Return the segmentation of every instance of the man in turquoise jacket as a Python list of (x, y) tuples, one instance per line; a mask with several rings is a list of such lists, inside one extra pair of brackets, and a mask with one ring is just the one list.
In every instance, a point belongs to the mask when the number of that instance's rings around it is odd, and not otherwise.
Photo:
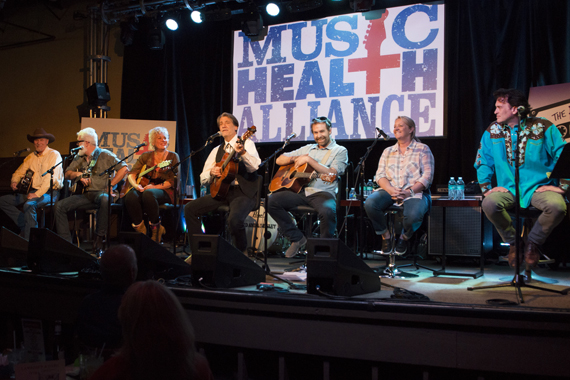
[[(514, 266), (516, 261), (515, 237), (516, 233), (511, 220), (506, 210), (514, 207), (515, 197), (515, 147), (519, 148), (519, 180), (520, 208), (526, 208), (531, 205), (542, 211), (528, 236), (528, 240), (524, 250), (524, 259), (530, 266), (536, 266), (539, 259), (539, 246), (543, 244), (551, 232), (563, 219), (566, 213), (565, 197), (570, 181), (553, 179), (549, 177), (563, 149), (565, 142), (556, 126), (547, 119), (529, 116), (530, 106), (526, 97), (521, 91), (514, 89), (500, 89), (494, 92), (496, 121), (487, 128), (482, 137), (474, 166), (477, 170), (478, 180), (484, 196), (482, 207), (487, 217), (497, 229), (504, 242), (510, 244), (508, 259), (510, 266)], [(491, 187), (492, 174), (496, 174), (497, 186)], [(519, 247), (519, 255), (522, 259), (523, 248)]]

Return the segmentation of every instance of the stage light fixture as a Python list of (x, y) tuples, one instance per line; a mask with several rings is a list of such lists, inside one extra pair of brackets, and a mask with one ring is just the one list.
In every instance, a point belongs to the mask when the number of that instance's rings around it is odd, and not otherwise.
[(124, 46), (128, 46), (132, 45), (134, 38), (135, 31), (139, 30), (137, 24), (136, 26), (137, 19), (134, 18), (129, 20), (120, 22), (120, 39)]
[(194, 10), (194, 11), (191, 12), (191, 17), (192, 21), (199, 24), (200, 22), (201, 24), (203, 20), (202, 17), (202, 13), (199, 11)]
[(356, 12), (365, 12), (370, 11), (375, 4), (375, 0), (350, 0), (349, 3), (350, 7)]
[(266, 7), (266, 12), (271, 16), (276, 16), (280, 13), (280, 9), (278, 5), (274, 3), (268, 3)]
[(171, 17), (170, 17), (166, 19), (165, 24), (168, 29), (174, 31), (178, 29), (178, 23), (175, 18)]
[(153, 25), (149, 30), (147, 36), (147, 46), (152, 50), (159, 50), (163, 49), (165, 41), (165, 36), (163, 30), (157, 25)]

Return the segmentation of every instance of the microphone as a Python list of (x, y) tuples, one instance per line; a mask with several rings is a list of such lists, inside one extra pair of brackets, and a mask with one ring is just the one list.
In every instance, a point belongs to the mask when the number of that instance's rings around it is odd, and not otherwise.
[(287, 142), (296, 137), (297, 136), (295, 132), (294, 132), (290, 134), (286, 139)]
[(20, 150), (16, 152), (15, 151), (13, 155), (16, 156), (20, 156), (21, 153), (30, 151), (30, 148), (27, 148)]
[(142, 143), (134, 147), (135, 150), (138, 150), (142, 147), (147, 145), (147, 143), (145, 142)]
[(74, 148), (70, 150), (70, 152), (71, 154), (75, 154), (84, 149), (83, 145), (78, 147)]
[(218, 132), (208, 138), (208, 140), (211, 140), (220, 136), (222, 135), (220, 134), (222, 133)]
[(519, 114), (521, 114), (525, 111), (525, 107), (523, 106), (518, 106), (517, 109)]
[(381, 136), (382, 136), (385, 141), (388, 141), (390, 138), (383, 130), (377, 127), (376, 128), (376, 129)]

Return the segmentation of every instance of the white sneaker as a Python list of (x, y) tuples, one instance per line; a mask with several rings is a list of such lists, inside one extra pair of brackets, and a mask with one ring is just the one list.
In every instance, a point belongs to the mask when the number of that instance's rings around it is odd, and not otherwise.
[(307, 239), (303, 236), (301, 240), (297, 242), (292, 242), (290, 247), (286, 250), (285, 255), (287, 258), (291, 258), (297, 255), (297, 254), (306, 244), (307, 243)]

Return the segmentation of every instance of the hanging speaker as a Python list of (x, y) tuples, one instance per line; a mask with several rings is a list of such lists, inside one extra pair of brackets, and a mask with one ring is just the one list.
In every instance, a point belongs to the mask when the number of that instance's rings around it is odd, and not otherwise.
[(351, 296), (379, 291), (380, 289), (380, 280), (378, 274), (373, 271), (362, 259), (357, 256), (340, 239), (324, 238), (309, 238), (307, 244), (307, 292), (311, 294), (320, 294), (325, 293), (343, 296)]
[(2, 226), (0, 233), (0, 267), (21, 267), (26, 265), (27, 263), (28, 241)]
[(134, 249), (137, 259), (138, 273), (137, 280), (158, 279), (158, 278), (171, 279), (190, 274), (191, 270), (190, 265), (159, 244), (154, 241), (146, 235), (138, 232), (121, 232), (119, 241), (130, 246)]
[(29, 269), (36, 273), (50, 273), (73, 272), (79, 272), (87, 268), (96, 270), (98, 267), (97, 260), (87, 252), (76, 246), (58, 235), (53, 231), (43, 228), (31, 228), (27, 256), (27, 261)]
[(222, 288), (238, 287), (258, 284), (266, 279), (265, 271), (219, 235), (208, 235), (194, 234), (192, 241), (192, 282), (194, 286), (201, 286), (201, 284), (213, 287)]

